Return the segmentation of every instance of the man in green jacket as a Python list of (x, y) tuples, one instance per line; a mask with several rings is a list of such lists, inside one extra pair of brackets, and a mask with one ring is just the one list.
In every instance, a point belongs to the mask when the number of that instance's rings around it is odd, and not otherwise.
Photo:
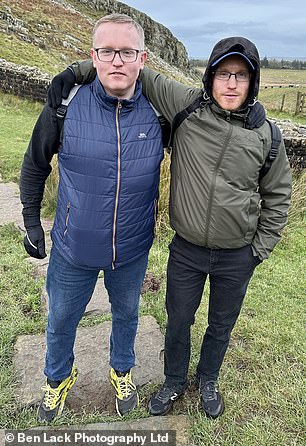
[[(257, 101), (260, 73), (260, 59), (256, 46), (244, 37), (231, 37), (220, 40), (213, 49), (203, 79), (204, 89), (191, 88), (169, 79), (155, 71), (145, 68), (140, 75), (144, 93), (156, 108), (171, 122), (176, 114), (190, 104), (201, 94), (203, 98), (202, 105), (185, 119), (175, 134), (171, 159), (170, 222), (175, 234), (171, 243), (167, 272), (166, 306), (168, 318), (165, 343), (165, 381), (163, 387), (149, 400), (149, 412), (154, 415), (163, 415), (169, 412), (174, 402), (187, 388), (187, 378), (190, 356), (190, 327), (194, 322), (195, 314), (200, 304), (206, 278), (210, 278), (208, 326), (204, 335), (197, 371), (197, 377), (201, 399), (201, 406), (207, 416), (215, 419), (223, 413), (224, 403), (217, 385), (218, 376), (229, 342), (231, 332), (239, 315), (248, 284), (256, 266), (268, 257), (279, 240), (281, 231), (286, 224), (291, 192), (291, 175), (283, 141), (281, 141), (276, 158), (267, 174), (259, 182), (259, 173), (271, 146), (271, 130), (261, 104)], [(87, 61), (74, 64), (54, 79), (48, 98), (56, 106), (62, 93), (67, 94), (74, 82), (82, 83), (90, 80), (93, 74), (91, 64)]]

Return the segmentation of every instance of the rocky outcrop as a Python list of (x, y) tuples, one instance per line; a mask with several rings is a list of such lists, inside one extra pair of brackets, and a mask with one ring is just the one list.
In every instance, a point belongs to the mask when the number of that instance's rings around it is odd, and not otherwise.
[[(164, 26), (156, 22), (147, 15), (123, 3), (112, 0), (76, 0), (72, 3), (68, 0), (50, 0), (50, 12), (52, 17), (63, 12), (66, 23), (70, 22), (70, 34), (64, 23), (59, 23), (55, 21), (49, 22), (42, 15), (38, 21), (28, 21), (26, 15), (22, 16), (18, 15), (13, 5), (11, 6), (4, 5), (0, 7), (0, 32), (17, 36), (21, 41), (34, 45), (44, 51), (52, 47), (61, 50), (63, 60), (72, 60), (79, 58), (85, 58), (88, 53), (88, 43), (91, 39), (91, 30), (97, 18), (96, 10), (101, 11), (101, 17), (107, 14), (115, 12), (127, 14), (141, 24), (145, 32), (146, 48), (169, 64), (178, 68), (186, 73), (193, 71), (189, 65), (188, 55), (185, 46)], [(78, 27), (86, 30), (86, 34), (78, 33)], [(76, 29), (72, 24), (76, 22), (79, 24)], [(54, 33), (53, 27), (59, 31)], [(89, 40), (83, 38), (87, 35)]]
[(190, 69), (187, 51), (183, 44), (175, 38), (171, 32), (163, 25), (154, 21), (147, 15), (125, 4), (115, 0), (77, 0), (80, 2), (91, 8), (105, 12), (109, 14), (114, 12), (127, 14), (135, 19), (143, 28), (145, 32), (145, 37), (146, 45), (149, 49), (168, 63), (176, 66), (183, 70)]

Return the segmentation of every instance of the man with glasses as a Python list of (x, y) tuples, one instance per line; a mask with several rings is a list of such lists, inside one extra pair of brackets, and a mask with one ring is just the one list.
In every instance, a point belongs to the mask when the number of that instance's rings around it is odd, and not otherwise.
[[(283, 141), (281, 140), (276, 158), (263, 178), (259, 180), (259, 174), (271, 147), (271, 130), (262, 106), (257, 100), (260, 75), (260, 59), (256, 46), (244, 37), (229, 37), (218, 42), (212, 50), (203, 79), (204, 89), (187, 87), (147, 68), (142, 73), (143, 92), (157, 109), (171, 122), (177, 114), (191, 104), (200, 96), (201, 104), (181, 124), (175, 133), (171, 160), (170, 221), (175, 234), (171, 243), (167, 271), (166, 307), (168, 318), (165, 343), (165, 384), (149, 401), (149, 412), (154, 415), (163, 415), (170, 411), (175, 400), (183, 394), (188, 384), (187, 378), (190, 356), (190, 327), (194, 322), (196, 312), (200, 304), (206, 279), (210, 278), (208, 325), (204, 335), (196, 373), (201, 399), (201, 408), (208, 417), (216, 418), (223, 413), (224, 403), (217, 384), (219, 374), (230, 339), (231, 332), (239, 315), (249, 282), (256, 266), (268, 257), (279, 240), (281, 231), (286, 224), (291, 192), (291, 175)], [(73, 81), (80, 83), (87, 82), (94, 74), (91, 64), (87, 61), (73, 64), (71, 68), (75, 74)], [(61, 94), (63, 84), (69, 90), (72, 81), (63, 72), (54, 79), (50, 99), (55, 107)]]
[(24, 242), (27, 251), (32, 257), (42, 258), (46, 256), (43, 230), (40, 221), (40, 208), (46, 179), (51, 171), (50, 163), (54, 154), (58, 152), (59, 182), (56, 215), (51, 235), (53, 242), (47, 276), (49, 303), (45, 373), (47, 379), (38, 413), (38, 420), (49, 422), (62, 412), (67, 394), (77, 378), (73, 349), (78, 324), (92, 295), (100, 270), (104, 270), (104, 280), (111, 305), (112, 325), (110, 340), (110, 380), (116, 391), (116, 408), (119, 415), (125, 415), (138, 405), (138, 395), (130, 370), (135, 364), (134, 344), (138, 323), (139, 298), (148, 260), (148, 253), (153, 241), (156, 218), (160, 169), (163, 151), (159, 121), (147, 99), (143, 96), (139, 73), (145, 64), (144, 33), (140, 25), (126, 15), (114, 14), (100, 19), (94, 27), (91, 55), (97, 74), (92, 82), (81, 87), (68, 105), (62, 134), (60, 134), (56, 111), (48, 106), (44, 108), (35, 126), (31, 140), (23, 161), (20, 186), (24, 221), (27, 232)]

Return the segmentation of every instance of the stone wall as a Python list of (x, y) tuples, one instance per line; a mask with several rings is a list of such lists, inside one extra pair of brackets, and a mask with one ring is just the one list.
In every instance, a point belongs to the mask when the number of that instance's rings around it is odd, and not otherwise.
[(33, 100), (44, 101), (46, 100), (47, 89), (51, 81), (51, 77), (49, 74), (43, 73), (35, 67), (23, 66), (8, 62), (4, 59), (0, 59), (0, 90), (5, 92), (10, 93)]
[[(4, 59), (0, 59), (0, 90), (5, 92), (14, 94), (23, 97), (44, 102), (46, 101), (47, 91), (51, 78), (50, 74), (43, 73), (35, 67), (29, 67), (7, 62)], [(298, 125), (289, 120), (274, 120), (281, 130), (283, 135), (288, 156), (292, 167), (303, 170), (306, 166), (306, 126)]]
[(278, 125), (281, 131), (284, 141), (286, 149), (287, 154), (290, 161), (291, 167), (298, 170), (306, 169), (306, 125), (300, 125), (295, 123), (290, 120), (282, 120), (270, 119)]

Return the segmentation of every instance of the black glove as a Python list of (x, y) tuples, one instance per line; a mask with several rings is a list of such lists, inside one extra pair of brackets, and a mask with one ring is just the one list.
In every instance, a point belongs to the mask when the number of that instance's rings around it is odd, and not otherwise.
[(43, 229), (41, 225), (33, 226), (34, 227), (27, 228), (26, 235), (24, 238), (24, 245), (25, 249), (30, 256), (38, 259), (42, 259), (46, 257), (45, 246), (45, 238)]
[(67, 68), (67, 69), (57, 75), (53, 79), (49, 87), (48, 92), (48, 104), (50, 107), (55, 109), (59, 107), (62, 101), (62, 98), (66, 99), (69, 94), (71, 89), (74, 87), (76, 79), (75, 75), (71, 69)]

